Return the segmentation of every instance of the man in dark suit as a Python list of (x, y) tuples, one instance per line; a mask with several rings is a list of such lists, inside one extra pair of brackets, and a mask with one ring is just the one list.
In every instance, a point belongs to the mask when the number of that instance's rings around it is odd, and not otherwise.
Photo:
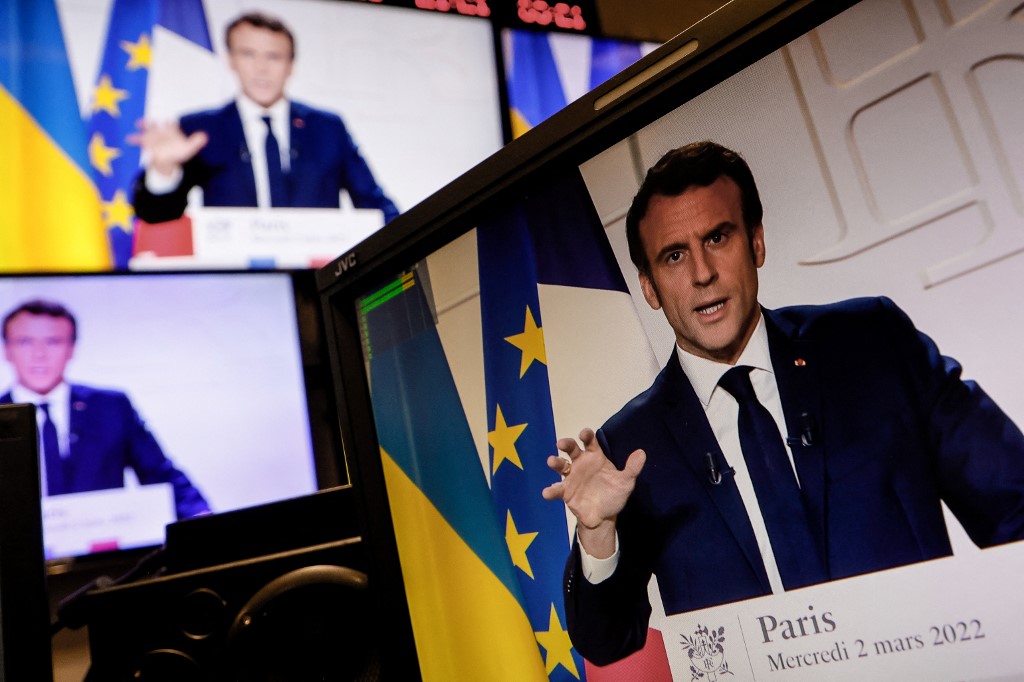
[(565, 569), (567, 626), (577, 651), (599, 665), (617, 660), (643, 646), (651, 610), (646, 587), (655, 574), (667, 615), (950, 555), (951, 551), (940, 502), (944, 501), (981, 548), (1024, 538), (1024, 435), (975, 382), (961, 380), (961, 365), (946, 356), (888, 299), (860, 299), (824, 306), (798, 306), (772, 311), (759, 307), (757, 270), (766, 260), (761, 204), (751, 172), (738, 154), (708, 141), (670, 151), (648, 173), (627, 215), (627, 240), (647, 303), (663, 311), (676, 336), (676, 351), (652, 386), (605, 423), (599, 432), (557, 442), (568, 458), (549, 457), (549, 466), (566, 477), (543, 491), (546, 499), (562, 499), (577, 518), (577, 537)]
[(63, 305), (43, 300), (32, 300), (19, 305), (4, 318), (2, 331), (6, 358), (16, 374), (16, 384), (0, 398), (0, 403), (30, 403), (38, 406), (43, 460), (41, 467), (46, 495), (124, 488), (124, 471), (130, 466), (141, 484), (170, 483), (173, 489), (177, 516), (182, 519), (210, 512), (208, 504), (186, 475), (172, 465), (123, 392), (68, 383), (63, 376), (66, 366), (73, 356), (77, 335), (77, 325), (74, 317)]
[(130, 139), (142, 146), (148, 165), (135, 182), (134, 205), (137, 217), (151, 223), (180, 218), (186, 208), (188, 192), (195, 186), (202, 187), (205, 206), (292, 207), (339, 208), (339, 191), (346, 190), (356, 208), (380, 209), (386, 222), (398, 215), (398, 209), (382, 190), (339, 116), (287, 99), (283, 90), (292, 71), (295, 49), (293, 34), (280, 20), (257, 12), (236, 18), (225, 30), (230, 66), (238, 77), (241, 91), (237, 99), (220, 108), (184, 116), (178, 124), (143, 123), (140, 133)]

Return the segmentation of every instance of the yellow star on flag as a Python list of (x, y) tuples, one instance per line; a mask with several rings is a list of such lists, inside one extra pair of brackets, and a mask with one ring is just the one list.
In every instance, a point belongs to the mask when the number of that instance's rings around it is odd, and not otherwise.
[(519, 533), (512, 518), (511, 511), (507, 509), (507, 517), (505, 534), (505, 538), (512, 559), (513, 565), (521, 569), (533, 580), (534, 576), (526, 552), (538, 534), (538, 532)]
[(152, 52), (149, 37), (144, 33), (140, 35), (138, 42), (134, 43), (126, 40), (120, 42), (120, 46), (129, 56), (129, 60), (126, 66), (126, 70), (133, 71), (142, 68), (150, 68), (152, 63)]
[(508, 460), (522, 470), (523, 468), (515, 443), (527, 426), (527, 423), (508, 426), (498, 404), (495, 422), (495, 429), (488, 433), (488, 441), (494, 450), (492, 474), (496, 474), (498, 468), (503, 461)]
[(563, 629), (553, 603), (551, 607), (548, 631), (535, 632), (535, 636), (538, 642), (546, 651), (545, 661), (546, 671), (549, 677), (557, 665), (561, 664), (575, 677), (579, 680), (579, 673), (572, 655), (572, 644), (567, 631)]
[(93, 108), (94, 112), (104, 111), (113, 117), (119, 117), (121, 113), (119, 106), (120, 102), (128, 98), (129, 94), (126, 90), (115, 88), (113, 85), (109, 75), (104, 74), (101, 78), (93, 92), (94, 102)]
[(529, 306), (527, 306), (523, 332), (504, 339), (522, 351), (522, 355), (520, 371), (520, 378), (522, 378), (529, 367), (536, 360), (546, 365), (546, 353), (543, 333), (543, 329), (537, 326)]
[(107, 176), (114, 174), (110, 163), (121, 155), (121, 151), (116, 148), (106, 146), (105, 141), (101, 133), (97, 131), (93, 134), (88, 146), (88, 153), (90, 162), (98, 171)]
[(105, 225), (108, 229), (115, 226), (120, 227), (124, 232), (129, 233), (132, 231), (132, 220), (134, 216), (134, 211), (132, 205), (127, 201), (126, 192), (122, 189), (118, 189), (115, 193), (110, 202), (103, 202), (103, 217)]

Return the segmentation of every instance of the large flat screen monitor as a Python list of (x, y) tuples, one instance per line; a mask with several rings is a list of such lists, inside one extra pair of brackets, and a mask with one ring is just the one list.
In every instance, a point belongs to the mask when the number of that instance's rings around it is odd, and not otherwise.
[[(347, 451), (366, 504), (367, 533), (384, 606), (394, 614), (423, 679), (733, 679), (737, 680), (1006, 679), (1024, 675), (1024, 653), (1017, 643), (1024, 600), (1016, 586), (1024, 554), (1024, 437), (1019, 352), (1024, 163), (1019, 106), (1024, 25), (1019, 2), (865, 2), (732, 2), (528, 134), (318, 273), (332, 342)], [(571, 547), (578, 536), (592, 551), (585, 558)]]
[[(231, 273), (219, 272), (0, 277), (0, 307), (3, 311), (5, 363), (0, 364), (0, 402), (47, 403), (47, 414), (39, 417), (43, 452), (45, 555), (53, 561), (162, 544), (166, 524), (180, 519), (304, 495), (348, 479), (337, 467), (336, 418), (328, 408), (325, 372), (310, 273)], [(47, 454), (47, 421), (53, 427), (53, 458)]]

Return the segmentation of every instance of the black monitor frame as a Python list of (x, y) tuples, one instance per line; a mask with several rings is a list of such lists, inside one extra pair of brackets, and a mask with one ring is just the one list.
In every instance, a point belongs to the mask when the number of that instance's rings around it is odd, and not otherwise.
[(745, 3), (734, 0), (512, 143), (395, 220), (378, 232), (316, 273), (324, 311), (344, 450), (360, 502), (361, 522), (371, 561), (372, 584), (390, 625), (388, 634), (397, 655), (388, 660), (397, 679), (418, 679), (413, 636), (384, 479), (363, 357), (355, 301), (450, 241), (470, 230), (484, 213), (498, 210), (526, 191), (531, 184), (578, 171), (579, 165), (627, 136), (856, 3), (804, 0)]
[(0, 679), (52, 680), (52, 659), (49, 634), (49, 613), (44, 555), (43, 550), (36, 412), (33, 405), (0, 405)]

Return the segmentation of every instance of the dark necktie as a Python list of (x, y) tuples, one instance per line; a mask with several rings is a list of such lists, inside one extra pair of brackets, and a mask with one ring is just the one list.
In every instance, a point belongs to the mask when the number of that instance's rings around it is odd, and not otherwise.
[(824, 581), (828, 578), (811, 532), (799, 487), (777, 426), (769, 411), (757, 398), (750, 379), (751, 366), (737, 366), (727, 371), (718, 384), (735, 397), (739, 405), (738, 427), (741, 447), (784, 586), (788, 590)]
[(272, 207), (281, 207), (288, 206), (287, 188), (281, 162), (280, 148), (271, 125), (271, 118), (263, 115), (262, 119), (267, 128), (267, 134), (265, 140), (265, 148), (271, 203)]
[(65, 463), (60, 453), (56, 428), (50, 417), (47, 403), (41, 403), (37, 406), (43, 412), (44, 418), (42, 429), (42, 444), (46, 475), (46, 495), (58, 495), (68, 492), (65, 473)]

